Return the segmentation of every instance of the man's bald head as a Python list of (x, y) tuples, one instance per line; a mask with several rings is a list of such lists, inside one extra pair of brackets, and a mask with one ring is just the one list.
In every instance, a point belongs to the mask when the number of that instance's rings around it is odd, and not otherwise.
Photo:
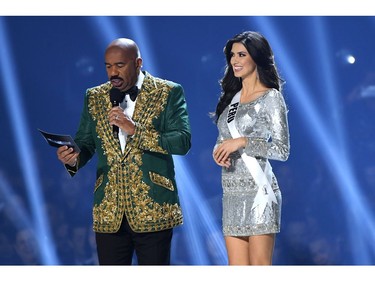
[(126, 38), (119, 38), (114, 40), (107, 46), (106, 53), (110, 50), (115, 49), (113, 48), (118, 48), (124, 51), (130, 59), (131, 58), (135, 59), (141, 57), (139, 49), (137, 45), (133, 40)]

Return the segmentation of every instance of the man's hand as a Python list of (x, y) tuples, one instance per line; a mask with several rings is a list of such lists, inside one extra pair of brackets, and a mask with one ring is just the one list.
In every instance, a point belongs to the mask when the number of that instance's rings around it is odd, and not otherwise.
[(65, 166), (66, 164), (73, 167), (75, 166), (77, 162), (77, 158), (79, 154), (78, 152), (74, 152), (73, 148), (69, 148), (68, 146), (62, 146), (57, 149), (57, 157)]
[(111, 125), (113, 125), (117, 126), (123, 130), (126, 134), (132, 136), (135, 132), (135, 123), (132, 119), (125, 115), (122, 108), (118, 106), (111, 108), (109, 112), (109, 121)]

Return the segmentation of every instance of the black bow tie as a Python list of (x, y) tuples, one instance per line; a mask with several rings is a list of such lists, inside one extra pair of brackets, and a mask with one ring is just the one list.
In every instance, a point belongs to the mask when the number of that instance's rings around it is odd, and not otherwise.
[(123, 92), (126, 96), (128, 94), (130, 98), (133, 102), (135, 101), (138, 93), (138, 87), (136, 86), (134, 86), (129, 89)]

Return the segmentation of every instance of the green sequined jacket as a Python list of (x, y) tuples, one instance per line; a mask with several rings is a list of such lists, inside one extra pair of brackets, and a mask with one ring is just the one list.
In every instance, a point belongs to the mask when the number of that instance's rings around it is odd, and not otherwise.
[(190, 126), (183, 88), (179, 84), (157, 78), (145, 72), (145, 79), (138, 95), (133, 116), (136, 126), (134, 135), (128, 137), (124, 153), (122, 153), (119, 140), (113, 136), (112, 127), (109, 123), (108, 112), (112, 106), (110, 101), (109, 92), (112, 86), (109, 82), (87, 90), (79, 127), (74, 139), (81, 150), (76, 168), (68, 170), (72, 176), (90, 160), (96, 152), (98, 159), (96, 180), (94, 193), (93, 222), (94, 231), (99, 232), (112, 233), (118, 230), (125, 214), (132, 229), (136, 232), (145, 232), (158, 231), (174, 227), (183, 223), (183, 217), (178, 195), (175, 177), (174, 163), (172, 155), (185, 155), (191, 147), (191, 137)]

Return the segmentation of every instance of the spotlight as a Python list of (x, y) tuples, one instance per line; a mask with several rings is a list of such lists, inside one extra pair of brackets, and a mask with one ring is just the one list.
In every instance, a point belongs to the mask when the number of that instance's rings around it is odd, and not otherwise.
[(347, 62), (350, 64), (354, 64), (356, 60), (354, 56), (350, 55), (349, 54), (346, 58)]
[(356, 60), (353, 54), (349, 51), (345, 49), (340, 49), (336, 54), (336, 56), (341, 63), (346, 65), (349, 64), (353, 64), (357, 61)]

